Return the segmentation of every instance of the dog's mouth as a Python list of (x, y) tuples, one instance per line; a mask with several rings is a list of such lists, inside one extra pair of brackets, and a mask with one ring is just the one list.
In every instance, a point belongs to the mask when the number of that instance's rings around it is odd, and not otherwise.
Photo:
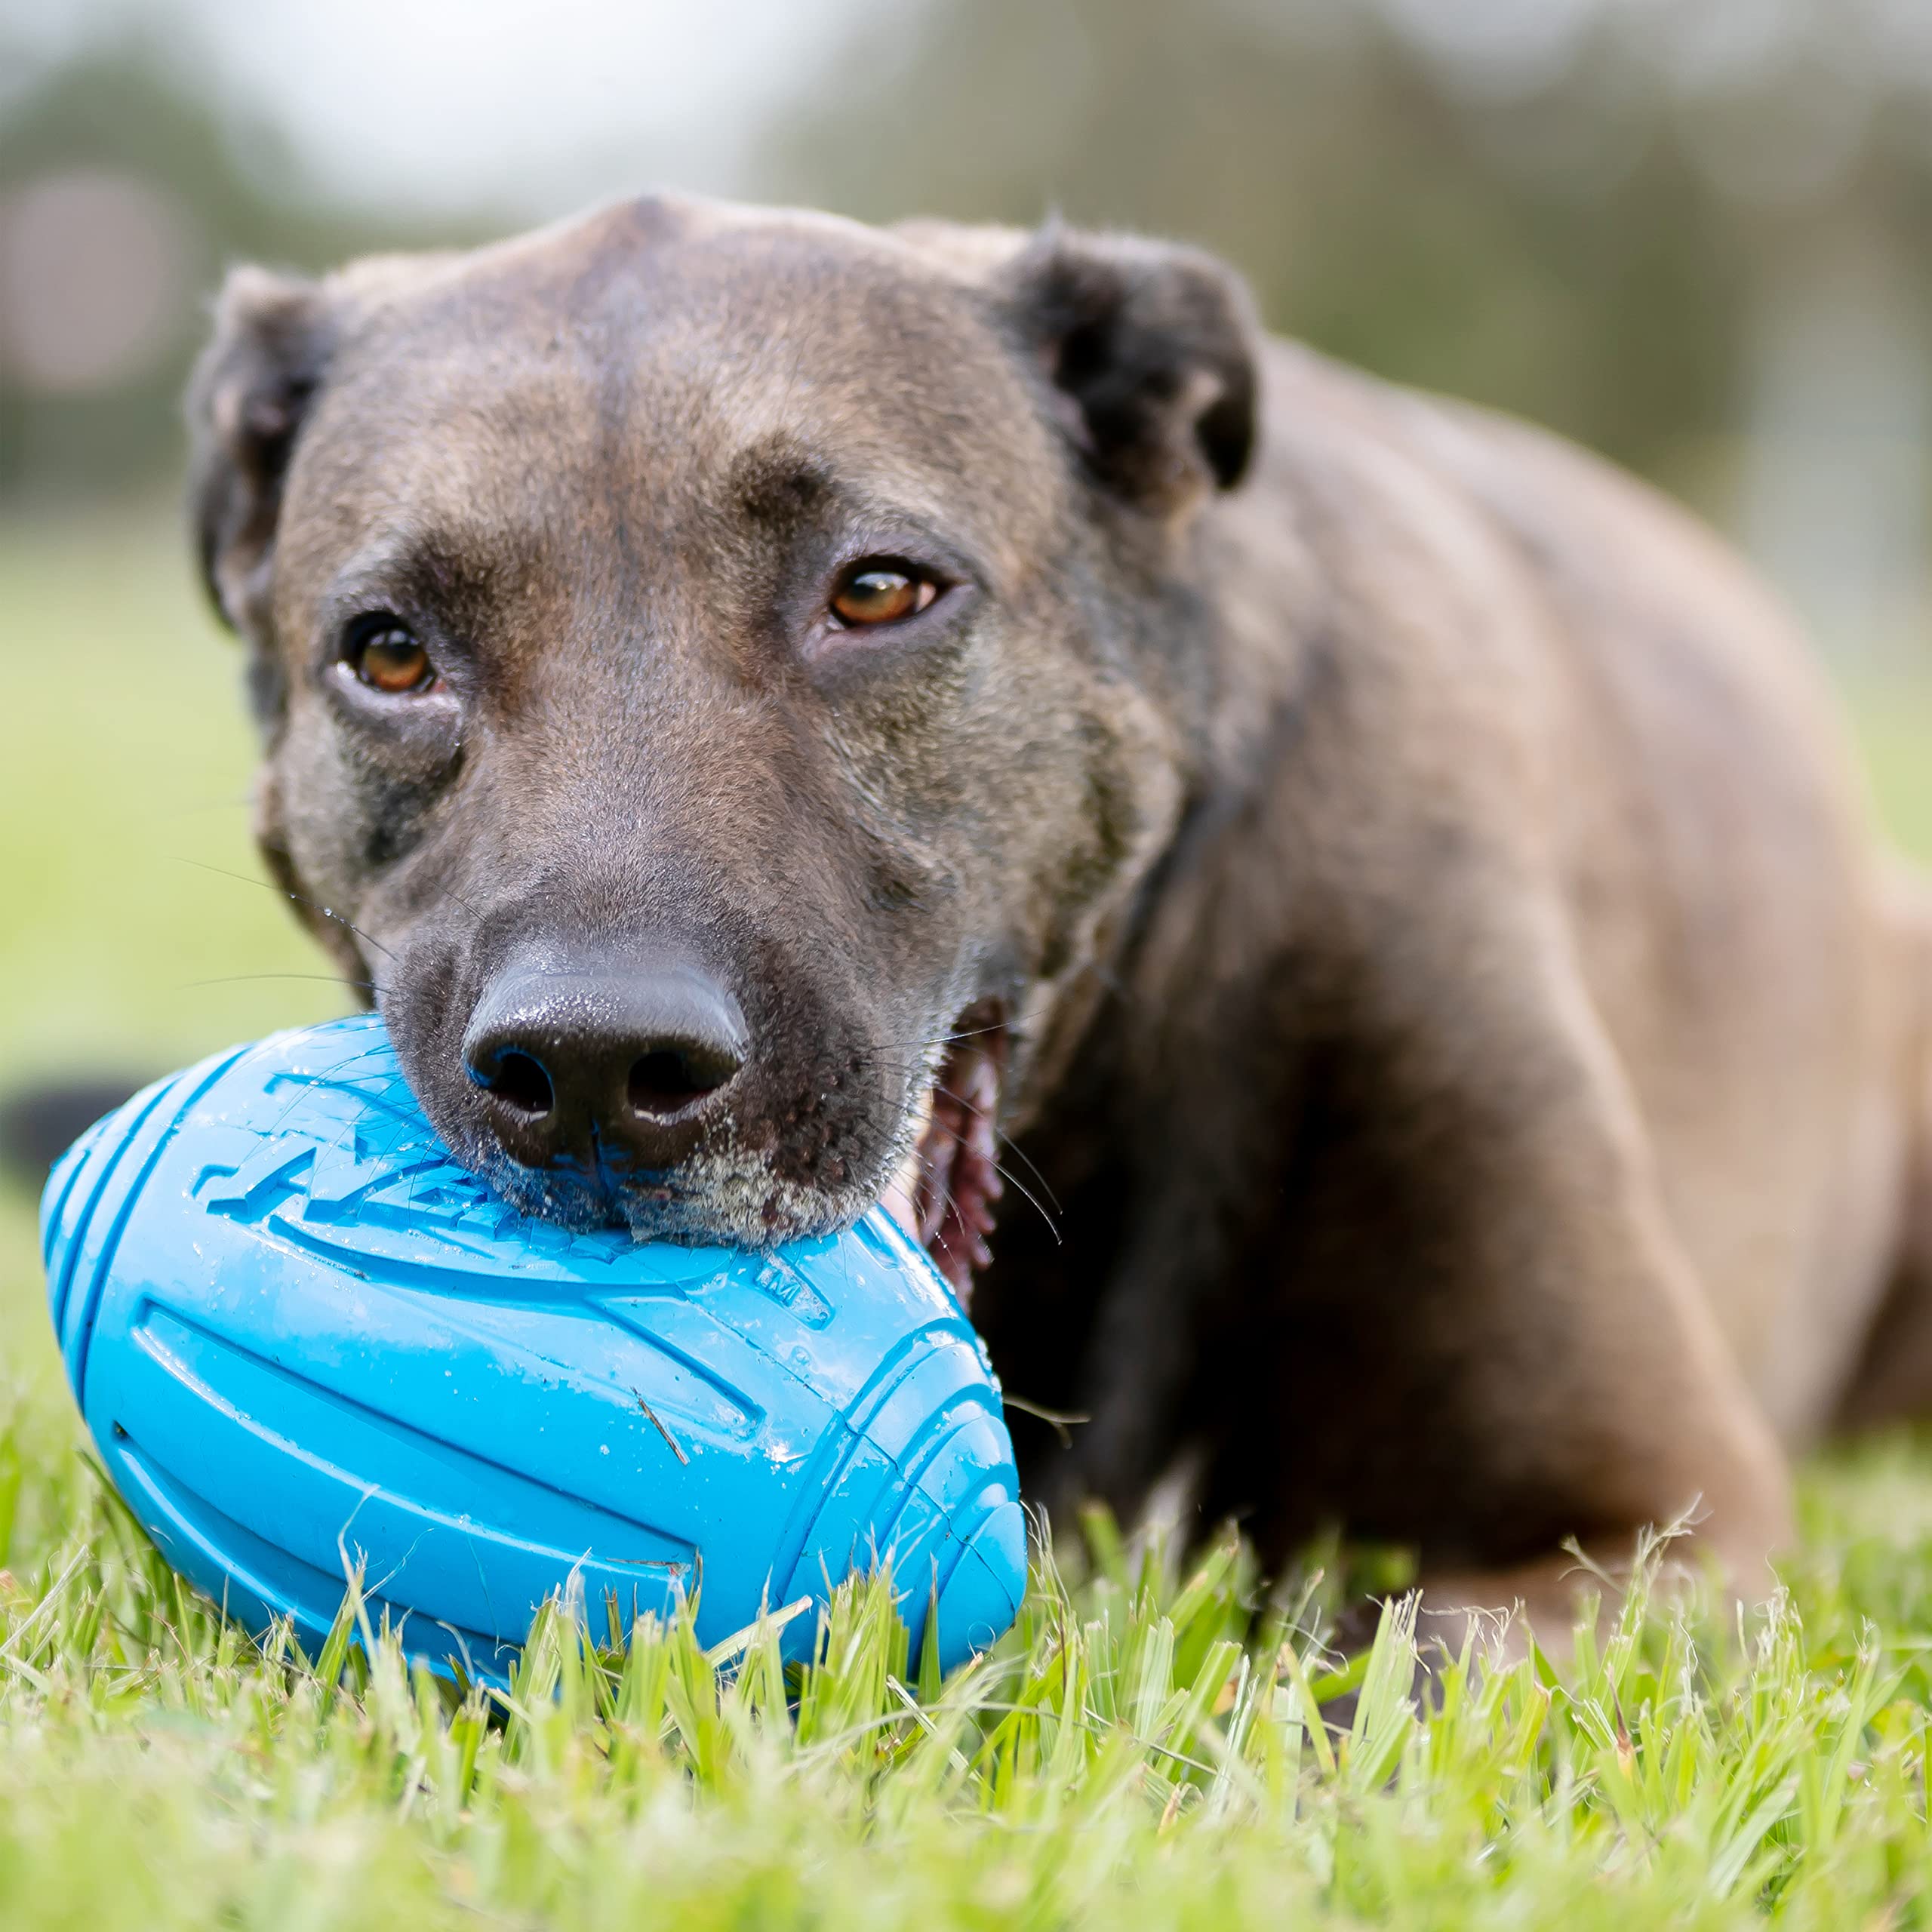
[(1007, 1060), (1007, 1036), (1001, 1010), (989, 1002), (968, 1009), (947, 1036), (943, 1057), (915, 1112), (919, 1126), (913, 1144), (885, 1192), (885, 1204), (923, 1247), (963, 1303), (969, 1302), (976, 1270), (989, 1266), (995, 1207), (1004, 1190), (996, 1152), (998, 1112)]

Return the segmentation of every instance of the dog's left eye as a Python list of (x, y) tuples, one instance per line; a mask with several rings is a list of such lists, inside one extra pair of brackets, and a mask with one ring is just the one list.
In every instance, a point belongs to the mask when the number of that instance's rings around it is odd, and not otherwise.
[(869, 558), (852, 565), (842, 574), (829, 601), (832, 614), (842, 626), (854, 628), (897, 623), (927, 608), (939, 595), (939, 584), (912, 566), (888, 559)]
[(385, 614), (364, 620), (352, 632), (346, 657), (360, 682), (386, 695), (398, 696), (427, 691), (436, 681), (436, 671), (427, 651), (405, 625)]

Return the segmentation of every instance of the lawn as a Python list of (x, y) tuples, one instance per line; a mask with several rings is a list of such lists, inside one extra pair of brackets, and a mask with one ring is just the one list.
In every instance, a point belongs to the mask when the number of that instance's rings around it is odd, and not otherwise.
[[(1826, 1459), (1803, 1474), (1804, 1541), (1786, 1564), (1787, 1596), (1742, 1629), (1690, 1607), (1629, 1604), (1614, 1634), (1562, 1666), (1444, 1674), (1440, 1711), (1417, 1715), (1399, 1620), (1340, 1677), (1312, 1639), (1341, 1586), (1316, 1552), (1284, 1608), (1263, 1609), (1238, 1543), (1179, 1563), (1160, 1547), (1124, 1547), (1104, 1522), (1067, 1530), (1011, 1638), (943, 1687), (908, 1658), (876, 1588), (842, 1598), (806, 1681), (786, 1683), (768, 1629), (708, 1657), (683, 1628), (640, 1631), (625, 1656), (601, 1654), (561, 1620), (542, 1629), (507, 1702), (459, 1701), (381, 1642), (355, 1647), (355, 1604), (320, 1657), (258, 1651), (174, 1584), (87, 1466), (46, 1329), (29, 1198), (0, 1198), (0, 1927), (607, 1926), (1510, 1925), (1915, 1925), (1932, 1921), (1926, 1772), (1932, 1677), (1932, 1451), (1896, 1440)], [(91, 1064), (156, 1072), (230, 1040), (340, 1009), (340, 998), (251, 863), (235, 658), (202, 616), (168, 533), (136, 518), (123, 526), (0, 531), (10, 724), (0, 774), (0, 1065), (10, 1077)], [(1903, 839), (1932, 851), (1932, 700), (1887, 689), (1857, 706), (1884, 810)], [(1337, 1690), (1355, 1694), (1346, 1729), (1318, 1715)]]

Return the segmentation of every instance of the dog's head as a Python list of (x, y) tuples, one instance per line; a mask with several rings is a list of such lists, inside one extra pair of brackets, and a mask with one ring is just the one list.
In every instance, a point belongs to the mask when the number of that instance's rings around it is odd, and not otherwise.
[(207, 575), (222, 611), (246, 639), (266, 749), (257, 816), (264, 852), (325, 941), (384, 1011), (413, 1088), (452, 1149), (528, 1211), (688, 1240), (759, 1244), (848, 1223), (916, 1156), (921, 1233), (962, 1286), (990, 1219), (995, 1121), (1026, 1103), (1073, 1034), (1140, 881), (1171, 834), (1187, 782), (1183, 695), (1204, 674), (1177, 645), (1198, 627), (1188, 559), (1198, 501), (1241, 477), (1254, 432), (1254, 340), (1238, 285), (1202, 257), (1122, 239), (916, 226), (881, 232), (823, 217), (651, 199), (475, 254), (367, 261), (316, 284), (238, 271), (195, 382), (196, 511)]

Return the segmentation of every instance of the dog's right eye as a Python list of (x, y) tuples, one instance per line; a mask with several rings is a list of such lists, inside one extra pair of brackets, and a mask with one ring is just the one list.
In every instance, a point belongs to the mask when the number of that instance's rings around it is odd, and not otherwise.
[(926, 609), (938, 596), (940, 586), (932, 578), (912, 568), (888, 558), (867, 558), (847, 569), (829, 600), (833, 618), (844, 629), (859, 629), (898, 623)]
[(411, 695), (430, 690), (438, 680), (429, 653), (405, 624), (392, 616), (384, 614), (361, 620), (351, 630), (345, 657), (361, 683), (387, 696)]

